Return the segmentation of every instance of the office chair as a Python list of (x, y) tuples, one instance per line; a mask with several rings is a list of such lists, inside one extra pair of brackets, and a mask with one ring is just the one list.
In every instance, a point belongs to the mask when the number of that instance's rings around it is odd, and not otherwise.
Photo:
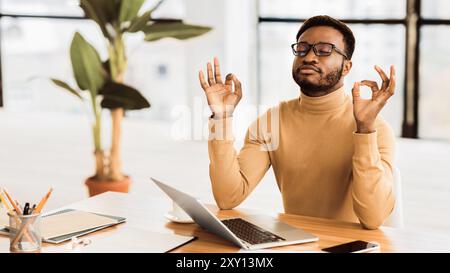
[(403, 210), (402, 189), (402, 184), (400, 172), (398, 168), (394, 167), (393, 173), (394, 183), (394, 191), (396, 198), (395, 205), (394, 209), (391, 214), (386, 220), (383, 225), (384, 226), (398, 228), (403, 228), (404, 226)]

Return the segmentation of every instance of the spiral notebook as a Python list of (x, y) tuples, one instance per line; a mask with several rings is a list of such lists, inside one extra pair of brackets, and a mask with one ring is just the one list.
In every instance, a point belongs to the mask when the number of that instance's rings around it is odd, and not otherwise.
[[(105, 228), (125, 222), (127, 218), (121, 217), (94, 213), (71, 209), (68, 209), (60, 211), (42, 217), (41, 228), (42, 240), (45, 242), (57, 244), (69, 240), (74, 236), (78, 237)], [(0, 230), (0, 234), (9, 234), (9, 230), (7, 226), (3, 226)]]

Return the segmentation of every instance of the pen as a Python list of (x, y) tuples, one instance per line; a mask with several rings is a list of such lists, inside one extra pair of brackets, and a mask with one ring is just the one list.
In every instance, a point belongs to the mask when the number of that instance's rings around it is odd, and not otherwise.
[(23, 214), (25, 215), (28, 215), (29, 213), (29, 204), (27, 201), (27, 204), (26, 202), (23, 210)]
[(36, 204), (34, 204), (31, 209), (29, 213), (29, 214), (33, 214), (34, 211), (36, 207)]

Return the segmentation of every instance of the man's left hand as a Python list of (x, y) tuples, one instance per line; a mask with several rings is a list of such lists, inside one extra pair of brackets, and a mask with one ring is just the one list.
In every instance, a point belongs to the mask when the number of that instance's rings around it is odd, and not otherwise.
[[(355, 82), (352, 90), (353, 102), (353, 111), (357, 126), (357, 133), (370, 133), (375, 132), (375, 120), (378, 114), (384, 106), (389, 98), (394, 94), (395, 86), (395, 70), (394, 66), (390, 66), (390, 78), (388, 78), (384, 71), (379, 66), (374, 66), (383, 81), (380, 89), (375, 81), (364, 80), (360, 82)], [(361, 85), (370, 87), (372, 91), (372, 98), (367, 100), (360, 97), (360, 87)]]

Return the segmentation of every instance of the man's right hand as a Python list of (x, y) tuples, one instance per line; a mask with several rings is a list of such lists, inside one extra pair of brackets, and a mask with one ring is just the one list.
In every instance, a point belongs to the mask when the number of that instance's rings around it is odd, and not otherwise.
[[(200, 83), (206, 95), (208, 103), (213, 113), (213, 118), (223, 118), (232, 116), (234, 110), (242, 97), (242, 93), (241, 84), (233, 74), (228, 74), (225, 79), (225, 83), (222, 82), (219, 65), (218, 57), (214, 58), (214, 73), (210, 62), (207, 63), (208, 84), (205, 80), (204, 75), (202, 70), (199, 71), (199, 77)], [(234, 85), (234, 91), (233, 88), (233, 83)]]

